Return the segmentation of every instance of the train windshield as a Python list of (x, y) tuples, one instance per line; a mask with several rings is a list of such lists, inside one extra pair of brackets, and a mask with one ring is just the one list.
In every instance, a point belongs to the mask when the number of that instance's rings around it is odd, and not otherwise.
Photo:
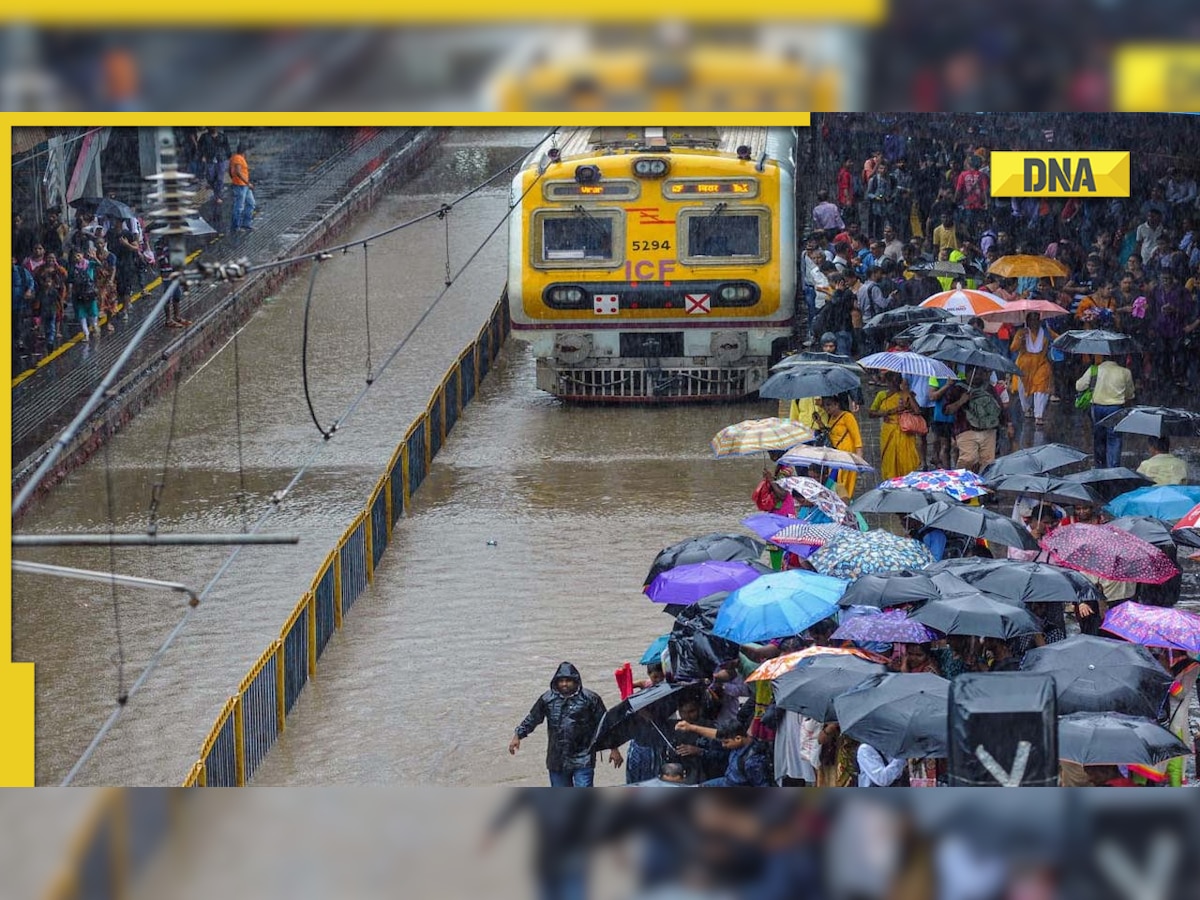
[(611, 217), (594, 215), (584, 210), (570, 215), (545, 217), (542, 223), (542, 240), (543, 258), (548, 261), (574, 259), (613, 260), (613, 232), (614, 221)]
[(761, 258), (762, 254), (762, 230), (759, 215), (753, 213), (691, 215), (686, 217), (688, 257), (726, 258), (737, 257)]

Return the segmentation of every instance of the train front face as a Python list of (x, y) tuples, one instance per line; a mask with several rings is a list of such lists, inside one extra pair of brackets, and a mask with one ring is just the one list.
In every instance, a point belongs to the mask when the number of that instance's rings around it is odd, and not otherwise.
[(552, 159), (541, 172), (526, 169), (513, 182), (513, 199), (519, 204), (510, 224), (509, 299), (515, 337), (533, 344), (539, 388), (569, 400), (652, 402), (733, 399), (755, 392), (765, 378), (770, 364), (790, 339), (795, 306), (795, 221), (793, 176), (790, 166), (761, 160), (764, 147), (752, 147), (748, 159), (712, 150), (644, 151)]

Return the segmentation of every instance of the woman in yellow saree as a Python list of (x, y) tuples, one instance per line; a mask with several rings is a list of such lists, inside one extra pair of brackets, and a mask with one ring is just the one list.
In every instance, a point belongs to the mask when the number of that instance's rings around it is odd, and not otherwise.
[(876, 395), (869, 412), (870, 418), (881, 418), (881, 452), (880, 481), (906, 475), (919, 468), (920, 462), (916, 436), (902, 431), (899, 424), (900, 414), (904, 411), (920, 415), (920, 410), (910, 389), (898, 372), (884, 372), (884, 389)]
[[(861, 455), (863, 451), (863, 443), (859, 426), (855, 417), (845, 406), (846, 401), (844, 396), (823, 398), (821, 405), (824, 411), (829, 437), (830, 446), (836, 449)], [(842, 470), (837, 477), (838, 493), (848, 500), (853, 497), (857, 479), (857, 472), (850, 470)]]

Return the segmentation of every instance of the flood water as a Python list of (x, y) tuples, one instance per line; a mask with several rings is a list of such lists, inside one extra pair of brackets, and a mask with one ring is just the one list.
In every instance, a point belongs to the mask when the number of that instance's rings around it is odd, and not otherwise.
[[(437, 457), (368, 589), (355, 603), (254, 780), (254, 784), (543, 784), (544, 726), (509, 757), (508, 738), (562, 660), (571, 660), (610, 705), (618, 698), (612, 670), (637, 658), (671, 620), (639, 593), (646, 571), (659, 548), (693, 534), (741, 528), (763, 460), (712, 460), (707, 441), (730, 421), (774, 414), (774, 402), (659, 408), (568, 407), (534, 388), (534, 362), (525, 346), (513, 341)], [(504, 278), (503, 230), (381, 379), (347, 426), (324, 448), (305, 407), (298, 354), (306, 279), (296, 279), (260, 311), (239, 337), (242, 451), (252, 518), (315, 451), (317, 460), (263, 531), (299, 532), (299, 547), (246, 549), (193, 616), (79, 778), (82, 783), (173, 784), (182, 780), (226, 699), (278, 630), (380, 475), (409, 423), (499, 297)], [(118, 644), (111, 592), (103, 587), (14, 575), (14, 658), (38, 662), (38, 783), (60, 780), (114, 706)], [(241, 528), (233, 346), (180, 389), (166, 490), (160, 510), (162, 531), (232, 531)], [(22, 523), (22, 530), (108, 529), (106, 480), (111, 479), (117, 531), (141, 530), (171, 427), (171, 403), (163, 401), (140, 417), (102, 453)], [(361, 257), (334, 259), (318, 281), (310, 353), (310, 385), (322, 424), (328, 424), (361, 388), (366, 367)], [(378, 361), (443, 286), (445, 236), (441, 222), (404, 231), (371, 249), (371, 343)], [(535, 139), (533, 132), (458, 132), (443, 148), (429, 171), (371, 212), (360, 235), (428, 209), (478, 181)], [(129, 683), (180, 619), (184, 605), (157, 593), (120, 589), (120, 631)], [(203, 586), (229, 550), (117, 550), (117, 570)], [(460, 207), (450, 216), (454, 268), (504, 214), (505, 183)], [(1060, 439), (1089, 448), (1080, 417), (1069, 404), (1053, 405), (1046, 433), (1021, 435), (1021, 444)], [(107, 569), (108, 550), (54, 550), (21, 557)], [(878, 460), (878, 428), (861, 415), (868, 459)], [(601, 767), (597, 784), (622, 782), (625, 773)], [(1125, 463), (1136, 467), (1144, 448), (1129, 440)]]

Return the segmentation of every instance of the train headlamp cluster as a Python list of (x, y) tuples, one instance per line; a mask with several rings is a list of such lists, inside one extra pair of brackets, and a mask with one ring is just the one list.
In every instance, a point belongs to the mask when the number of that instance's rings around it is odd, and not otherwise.
[(594, 165), (581, 165), (576, 167), (575, 172), (575, 179), (578, 184), (593, 184), (600, 181), (601, 177), (601, 173), (598, 167)]
[(633, 163), (632, 169), (635, 176), (641, 178), (662, 178), (666, 176), (669, 170), (669, 164), (667, 160), (659, 158), (637, 158)]

